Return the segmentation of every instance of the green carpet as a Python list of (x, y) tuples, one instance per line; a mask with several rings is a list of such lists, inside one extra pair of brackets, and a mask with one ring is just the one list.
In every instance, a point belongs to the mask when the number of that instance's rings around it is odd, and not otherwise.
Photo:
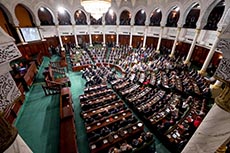
[(30, 89), (30, 93), (23, 105), (21, 110), (15, 123), (15, 125), (17, 128), (19, 133), (34, 153), (57, 153), (59, 149), (59, 113), (59, 95), (49, 96), (45, 96), (43, 92), (42, 87), (39, 85), (35, 85)]

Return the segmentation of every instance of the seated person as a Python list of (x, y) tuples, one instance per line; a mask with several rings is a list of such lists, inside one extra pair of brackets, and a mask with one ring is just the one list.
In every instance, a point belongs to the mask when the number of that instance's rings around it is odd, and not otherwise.
[(90, 142), (97, 141), (95, 140), (99, 139), (100, 135), (97, 133), (93, 131), (93, 132), (90, 133), (88, 137), (89, 141)]
[(201, 124), (202, 120), (203, 119), (199, 116), (198, 115), (194, 121), (194, 125), (196, 128)]
[(113, 147), (109, 149), (108, 153), (120, 153), (121, 152), (120, 149), (116, 148), (117, 147)]
[(100, 132), (101, 135), (104, 136), (105, 136), (111, 132), (111, 130), (106, 126), (102, 128)]
[(127, 153), (132, 152), (132, 146), (128, 144), (125, 142), (126, 143), (122, 143), (122, 145), (120, 147), (121, 152), (123, 153)]
[(94, 119), (91, 117), (87, 117), (86, 119), (85, 117), (85, 122), (88, 124), (92, 123), (93, 121), (94, 123)]
[(142, 136), (144, 141), (146, 142), (150, 142), (153, 138), (153, 134), (151, 132), (147, 132), (147, 133), (144, 132), (140, 135)]
[(133, 147), (137, 148), (141, 147), (142, 143), (143, 145), (143, 140), (141, 135), (138, 139), (133, 139), (132, 144)]
[(128, 119), (128, 123), (131, 123), (132, 124), (137, 122), (137, 119), (133, 116)]
[(125, 127), (128, 123), (127, 119), (126, 118), (122, 118), (122, 120), (120, 122), (121, 127)]

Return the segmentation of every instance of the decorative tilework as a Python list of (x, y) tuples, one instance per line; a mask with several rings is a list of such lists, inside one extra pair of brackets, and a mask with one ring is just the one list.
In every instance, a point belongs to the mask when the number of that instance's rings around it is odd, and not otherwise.
[(1, 75), (0, 76), (0, 112), (4, 110), (6, 107), (8, 105), (13, 102), (14, 102), (15, 99), (18, 98), (21, 94), (14, 81), (10, 73), (8, 71), (8, 73)]
[(215, 73), (215, 77), (216, 76), (219, 78), (228, 82), (230, 82), (230, 59), (224, 58), (223, 58), (220, 63)]
[(15, 59), (20, 57), (21, 55), (21, 54), (17, 47), (14, 43), (8, 43), (10, 44), (2, 45), (0, 47), (0, 64), (6, 63), (7, 61), (7, 63)]
[(219, 78), (225, 81), (230, 82), (230, 40), (228, 39), (221, 39), (218, 45), (218, 49), (219, 47), (223, 53), (224, 58), (221, 61), (214, 75)]

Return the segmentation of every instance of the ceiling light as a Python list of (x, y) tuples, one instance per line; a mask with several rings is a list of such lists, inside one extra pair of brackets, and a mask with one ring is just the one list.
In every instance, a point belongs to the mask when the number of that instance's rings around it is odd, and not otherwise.
[(141, 10), (141, 13), (144, 14), (146, 12), (143, 10)]
[(103, 14), (107, 12), (109, 8), (110, 6), (111, 8), (111, 0), (81, 0), (81, 4), (87, 12), (91, 14), (93, 18), (95, 18), (97, 20), (103, 16)]
[(176, 7), (175, 10), (177, 12), (181, 9), (178, 7)]
[(41, 11), (45, 11), (45, 10), (42, 6), (40, 9)]
[(161, 11), (159, 8), (155, 11), (158, 13)]
[(113, 10), (111, 8), (109, 11), (110, 16), (111, 15), (113, 15)]
[(58, 12), (62, 14), (66, 13), (65, 12), (65, 9), (62, 7), (58, 7)]

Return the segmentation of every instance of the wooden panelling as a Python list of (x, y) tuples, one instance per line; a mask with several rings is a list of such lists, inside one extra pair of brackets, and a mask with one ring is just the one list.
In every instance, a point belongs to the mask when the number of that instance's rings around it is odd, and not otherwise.
[(163, 39), (161, 41), (161, 46), (163, 46), (169, 49), (172, 49), (173, 43), (175, 41), (171, 40)]
[(143, 45), (143, 41), (144, 37), (142, 36), (133, 36), (132, 42), (132, 46), (135, 48), (142, 47)]
[(151, 46), (156, 49), (157, 47), (158, 42), (158, 38), (152, 37), (147, 37), (146, 42), (146, 46), (149, 47)]
[(129, 45), (130, 37), (129, 35), (119, 35), (119, 44), (122, 45)]
[(103, 36), (100, 34), (96, 35), (92, 35), (92, 43), (95, 44), (102, 44), (103, 40)]
[(175, 51), (176, 49), (177, 56), (183, 57), (184, 55), (186, 57), (190, 48), (191, 45), (187, 43), (181, 42), (177, 42), (177, 45)]

